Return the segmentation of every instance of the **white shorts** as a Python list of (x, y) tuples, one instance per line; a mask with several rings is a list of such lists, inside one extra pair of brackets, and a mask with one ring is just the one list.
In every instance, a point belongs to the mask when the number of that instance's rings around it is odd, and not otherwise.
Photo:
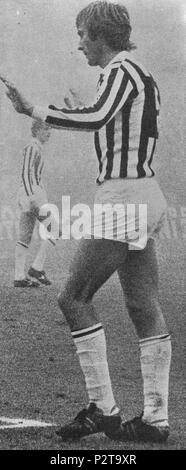
[(29, 196), (26, 194), (24, 186), (21, 186), (18, 192), (17, 202), (18, 206), (20, 212), (32, 212), (30, 213), (38, 214), (41, 207), (42, 206), (48, 202), (48, 200), (46, 192), (43, 186), (41, 185), (37, 185), (39, 186), (34, 187), (34, 194)]
[[(94, 203), (94, 227), (92, 224), (91, 233), (95, 238), (103, 238), (128, 243), (130, 249), (143, 249), (146, 245), (148, 239), (156, 237), (166, 220), (166, 214), (167, 204), (162, 192), (157, 182), (154, 178), (144, 178), (142, 179), (127, 179), (123, 180), (119, 179), (111, 180), (104, 182), (96, 191)], [(105, 205), (104, 216), (95, 216), (95, 208), (98, 205)]]

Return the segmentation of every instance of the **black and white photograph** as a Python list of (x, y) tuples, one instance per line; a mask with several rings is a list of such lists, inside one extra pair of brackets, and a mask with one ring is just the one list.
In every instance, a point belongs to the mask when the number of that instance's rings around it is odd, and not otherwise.
[(0, 449), (8, 455), (32, 455), (28, 451), (47, 451), (48, 465), (70, 465), (87, 468), (89, 464), (134, 465), (139, 464), (140, 452), (147, 453), (151, 464), (154, 454), (161, 463), (161, 451), (182, 451), (186, 448), (185, 379), (184, 347), (185, 339), (185, 278), (186, 216), (184, 134), (184, 91), (186, 71), (186, 3), (182, 0), (0, 0), (1, 17), (0, 64), (0, 266)]

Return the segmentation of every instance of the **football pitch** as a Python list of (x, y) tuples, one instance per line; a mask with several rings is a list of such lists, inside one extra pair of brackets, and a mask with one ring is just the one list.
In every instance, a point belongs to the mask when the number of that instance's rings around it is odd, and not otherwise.
[[(186, 243), (186, 213), (183, 141), (183, 120), (184, 106), (183, 89), (184, 77), (182, 45), (182, 26), (177, 5), (183, 2), (165, 0), (127, 1), (125, 5), (132, 9), (132, 17), (136, 23), (135, 41), (139, 44), (139, 55), (155, 75), (161, 90), (162, 100), (162, 121), (156, 168), (157, 178), (168, 202), (169, 212), (168, 226), (157, 244), (160, 275), (160, 299), (172, 340), (172, 362), (170, 376), (169, 412), (170, 422), (170, 436), (166, 444), (141, 444), (113, 442), (102, 434), (92, 436), (70, 443), (64, 443), (55, 433), (56, 427), (62, 425), (75, 416), (87, 403), (84, 382), (69, 329), (65, 319), (58, 307), (57, 296), (68, 275), (70, 262), (76, 249), (77, 242), (73, 240), (61, 240), (49, 252), (45, 267), (48, 275), (53, 281), (51, 286), (37, 289), (21, 289), (13, 287), (14, 273), (14, 253), (17, 234), (16, 215), (16, 197), (19, 185), (22, 163), (22, 151), (30, 134), (30, 123), (28, 118), (16, 115), (1, 90), (2, 125), (0, 130), (1, 162), (0, 191), (0, 398), (0, 450), (43, 450), (88, 449), (92, 450), (153, 449), (181, 450), (186, 447), (186, 418), (184, 411), (186, 395), (184, 353), (185, 334), (184, 273), (185, 268), (184, 259)], [(64, 82), (69, 85), (70, 68), (75, 65), (82, 91), (88, 93), (89, 82), (95, 86), (95, 77), (86, 70), (82, 76), (85, 64), (78, 56), (64, 55), (74, 30), (74, 1), (63, 2), (64, 16), (59, 20), (58, 2), (41, 2), (47, 10), (38, 9), (37, 2), (20, 2), (20, 29), (17, 35), (17, 24), (14, 20), (15, 3), (10, 0), (6, 3), (13, 8), (6, 11), (7, 33), (4, 37), (7, 48), (5, 63), (10, 59), (8, 73), (10, 79), (18, 79), (19, 86), (37, 100), (59, 103), (64, 92)], [(143, 404), (142, 387), (137, 336), (129, 319), (118, 278), (115, 273), (95, 296), (94, 302), (106, 332), (109, 366), (115, 397), (125, 419), (129, 419), (141, 413)], [(46, 161), (44, 179), (49, 199), (61, 209), (61, 197), (70, 195), (72, 204), (81, 203), (92, 204), (95, 188), (97, 164), (92, 151), (92, 137), (82, 134), (53, 131), (46, 152)], [(32, 244), (28, 263), (29, 267), (39, 242), (35, 239)], [(56, 44), (56, 33), (61, 38), (62, 48), (54, 52)], [(66, 26), (69, 15), (73, 16), (68, 32)], [(55, 20), (56, 28), (51, 29), (50, 17)], [(72, 38), (73, 51), (76, 46), (75, 34)], [(34, 24), (31, 8), (36, 19)], [(50, 4), (51, 11), (45, 15)], [(23, 3), (26, 13), (24, 18), (23, 11)]]
[[(57, 305), (57, 295), (68, 273), (69, 262), (75, 249), (75, 241), (60, 241), (46, 265), (47, 272), (53, 279), (53, 286), (36, 289), (17, 289), (13, 287), (13, 274), (14, 242), (1, 241), (1, 316), (0, 320), (1, 332), (0, 349), (1, 365), (0, 369), (1, 385), (0, 449), (97, 449), (133, 449), (183, 449), (185, 443), (184, 390), (184, 373), (183, 350), (185, 335), (183, 327), (184, 319), (182, 273), (183, 266), (181, 246), (179, 252), (177, 244), (163, 240), (159, 247), (164, 254), (160, 259), (160, 272), (161, 282), (160, 297), (170, 332), (172, 336), (173, 355), (170, 379), (170, 393), (169, 406), (171, 433), (167, 444), (161, 445), (122, 443), (111, 441), (103, 435), (91, 436), (72, 443), (64, 443), (55, 433), (55, 425), (63, 424), (77, 413), (87, 402), (83, 378), (81, 373), (68, 326)], [(119, 282), (115, 274), (102, 288), (95, 298), (95, 305), (99, 310), (106, 332), (110, 370), (115, 396), (126, 420), (142, 410), (142, 389), (137, 338), (126, 311)], [(29, 420), (40, 421), (42, 427), (35, 425), (31, 426)], [(22, 420), (27, 420), (26, 424), (15, 426)], [(42, 423), (48, 423), (52, 426), (44, 427)], [(2, 422), (1, 417), (8, 418)]]

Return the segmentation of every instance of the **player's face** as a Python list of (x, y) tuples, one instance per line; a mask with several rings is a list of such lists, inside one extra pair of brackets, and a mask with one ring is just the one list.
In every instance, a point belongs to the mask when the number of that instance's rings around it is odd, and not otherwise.
[(78, 26), (78, 30), (77, 30), (80, 40), (79, 38), (79, 43), (78, 50), (81, 50), (84, 54), (87, 59), (89, 65), (92, 66), (97, 66), (101, 65), (102, 58), (103, 52), (103, 47), (101, 38), (97, 38), (96, 40), (91, 40), (89, 36), (88, 31), (85, 25), (83, 24), (82, 24)]

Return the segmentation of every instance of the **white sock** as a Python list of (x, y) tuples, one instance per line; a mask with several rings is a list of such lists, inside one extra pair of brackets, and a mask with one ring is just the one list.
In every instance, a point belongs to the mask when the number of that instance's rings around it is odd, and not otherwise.
[(43, 267), (45, 262), (48, 250), (51, 245), (54, 245), (55, 247), (55, 242), (50, 240), (51, 239), (49, 239), (41, 241), (40, 247), (37, 254), (35, 259), (32, 265), (33, 268), (39, 271), (43, 271)]
[(169, 376), (171, 357), (171, 341), (169, 335), (164, 335), (160, 336), (157, 336), (144, 339), (139, 341), (141, 353), (141, 368), (144, 386), (144, 407), (143, 420), (151, 424), (159, 426), (164, 426), (168, 425), (168, 398)]
[(26, 260), (28, 252), (28, 246), (19, 241), (18, 241), (15, 248), (15, 280), (21, 280), (25, 278), (25, 268)]
[(103, 410), (104, 414), (108, 415), (115, 414), (119, 411), (114, 400), (108, 367), (106, 349), (106, 343), (104, 331), (101, 324), (99, 323), (91, 327), (78, 331), (72, 332), (72, 334), (77, 350), (81, 367), (85, 378), (87, 392), (89, 399), (89, 403), (95, 403), (97, 407)]

